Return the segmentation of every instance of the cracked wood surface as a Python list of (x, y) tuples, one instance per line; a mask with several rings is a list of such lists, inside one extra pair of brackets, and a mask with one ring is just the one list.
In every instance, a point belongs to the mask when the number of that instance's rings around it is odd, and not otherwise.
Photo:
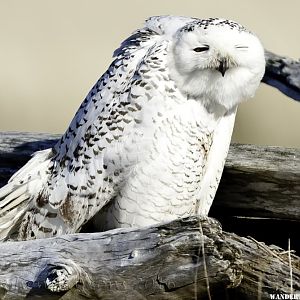
[[(221, 182), (212, 209), (213, 216), (217, 217), (227, 215), (250, 216), (272, 218), (288, 219), (300, 222), (300, 149), (285, 148), (279, 147), (232, 144), (230, 148)], [(0, 186), (4, 185), (12, 174), (29, 160), (32, 153), (36, 151), (51, 147), (56, 143), (60, 135), (25, 133), (0, 133)]]
[(266, 61), (266, 71), (262, 80), (265, 83), (276, 88), (289, 97), (295, 100), (300, 101), (300, 60), (296, 60), (286, 57), (275, 54), (269, 51), (265, 51)]
[[(261, 299), (269, 299), (269, 293), (286, 293), (290, 292), (289, 272), (290, 268), (286, 258), (279, 252), (255, 241), (222, 231), (220, 224), (216, 220), (208, 218), (200, 221), (196, 216), (140, 229), (118, 229), (102, 233), (78, 234), (68, 235), (47, 239), (17, 242), (7, 242), (0, 244), (0, 299), (21, 299), (39, 297), (49, 299), (193, 299), (196, 291), (198, 299), (207, 299), (207, 290), (201, 246), (203, 242), (208, 277), (212, 299), (223, 299), (227, 295), (228, 299), (256, 299), (259, 292)], [(300, 292), (300, 259), (294, 255), (293, 262), (294, 293)], [(203, 236), (198, 228), (201, 221)]]
[[(199, 246), (203, 239), (208, 270), (209, 280), (213, 299), (269, 299), (269, 293), (290, 293), (289, 275), (290, 271), (286, 256), (281, 249), (274, 247), (270, 248), (254, 240), (221, 231), (219, 224), (211, 219), (202, 221), (204, 236), (199, 233), (198, 218), (192, 217), (187, 219), (137, 230), (133, 229), (118, 230), (102, 233), (68, 235), (46, 240), (19, 242), (11, 242), (0, 244), (0, 299), (22, 299), (26, 298), (65, 299), (192, 299), (196, 288), (198, 299), (207, 299), (207, 289), (203, 265), (203, 259)], [(300, 150), (233, 144), (230, 149), (223, 176), (212, 210), (213, 216), (237, 215), (295, 221), (299, 223), (300, 207), (299, 194)], [(61, 135), (19, 133), (0, 133), (0, 187), (4, 184), (12, 174), (28, 160), (33, 152), (51, 147)], [(274, 87), (295, 100), (300, 100), (300, 62), (266, 51), (266, 72), (262, 81)], [(294, 293), (299, 293), (300, 269), (299, 257), (293, 256), (293, 265)], [(195, 288), (195, 273), (197, 278)]]

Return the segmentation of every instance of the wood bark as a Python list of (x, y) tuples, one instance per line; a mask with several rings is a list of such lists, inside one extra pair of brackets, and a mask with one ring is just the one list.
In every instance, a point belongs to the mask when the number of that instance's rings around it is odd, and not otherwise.
[[(208, 283), (211, 299), (270, 299), (269, 293), (290, 293), (290, 266), (285, 254), (282, 254), (280, 248), (272, 249), (253, 240), (239, 237), (231, 233), (222, 232), (221, 226), (216, 220), (209, 218), (200, 220), (197, 216), (139, 229), (118, 229), (102, 233), (76, 234), (38, 240), (17, 242), (8, 242), (0, 244), (0, 299), (21, 299), (39, 297), (51, 299), (195, 299), (195, 292), (198, 299), (208, 299)], [(300, 293), (300, 259), (293, 255), (292, 271), (293, 277), (293, 293)]]
[[(234, 215), (270, 218), (288, 219), (300, 222), (300, 149), (284, 148), (278, 147), (232, 144), (230, 148), (221, 182), (213, 206), (213, 216), (225, 215), (230, 216)], [(33, 152), (51, 147), (56, 143), (59, 135), (23, 133), (0, 133), (0, 186), (5, 184), (10, 176), (28, 160)]]
[(289, 97), (294, 99), (300, 101), (300, 60), (294, 60), (290, 58), (281, 56), (273, 53), (269, 51), (265, 51), (266, 61), (266, 71), (262, 81), (263, 82), (274, 87), (278, 89)]
[[(219, 216), (221, 211), (223, 216), (233, 214), (266, 218), (276, 218), (292, 220), (299, 220), (300, 210), (300, 189), (299, 184), (300, 180), (300, 151), (295, 149), (285, 149), (278, 147), (262, 147), (233, 144), (230, 149), (223, 176), (212, 210), (214, 216)], [(51, 147), (55, 144), (60, 135), (20, 133), (0, 133), (0, 186), (4, 185), (10, 176), (27, 161), (33, 152)], [(300, 61), (278, 55), (266, 50), (266, 71), (262, 82), (275, 87), (293, 99), (300, 100)]]
[(300, 149), (293, 149), (279, 147), (233, 144), (230, 148), (221, 182), (214, 203), (215, 213), (218, 209), (223, 214), (231, 215), (252, 216), (268, 218), (288, 219), (296, 221), (300, 221)]
[[(222, 232), (220, 224), (213, 219), (204, 219), (200, 221), (196, 216), (142, 229), (121, 229), (100, 233), (83, 233), (40, 240), (20, 242), (9, 242), (0, 244), (0, 299), (33, 299), (37, 298), (56, 299), (208, 299), (208, 289), (213, 299), (270, 299), (270, 294), (300, 293), (300, 258), (292, 254), (292, 263), (288, 259), (288, 254), (277, 247), (269, 247), (250, 238), (242, 238), (232, 233)], [(221, 183), (210, 214), (221, 218), (241, 216), (248, 218), (262, 218), (293, 222), (299, 230), (300, 212), (300, 150), (232, 144), (230, 150)], [(51, 147), (55, 144), (60, 135), (20, 133), (0, 133), (0, 186), (4, 185), (10, 176), (28, 160), (33, 152)], [(278, 89), (295, 100), (300, 100), (300, 62), (266, 52), (266, 72), (262, 81)]]

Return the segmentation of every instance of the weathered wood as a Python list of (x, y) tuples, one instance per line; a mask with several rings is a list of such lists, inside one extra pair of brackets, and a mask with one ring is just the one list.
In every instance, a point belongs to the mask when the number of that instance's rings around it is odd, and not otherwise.
[[(233, 214), (241, 214), (245, 216), (254, 216), (299, 220), (300, 211), (299, 207), (300, 199), (299, 187), (300, 151), (293, 149), (285, 149), (277, 147), (259, 147), (236, 145), (231, 145), (225, 169), (213, 210), (218, 216), (218, 211)], [(52, 147), (60, 135), (20, 133), (0, 133), (0, 186), (4, 185), (9, 177), (28, 160), (30, 155), (35, 151)], [(293, 99), (300, 100), (300, 61), (295, 60), (266, 51), (266, 72), (262, 81), (277, 88)]]
[[(300, 149), (293, 149), (277, 147), (268, 147), (249, 145), (232, 144), (228, 156), (221, 182), (213, 206), (213, 216), (237, 215), (287, 219), (300, 221)], [(45, 149), (53, 146), (57, 140), (59, 135), (23, 133), (0, 133), (0, 186), (5, 184), (9, 177), (29, 159), (31, 154), (35, 151)]]
[[(117, 230), (101, 233), (69, 235), (50, 239), (22, 242), (9, 242), (0, 244), (0, 299), (46, 298), (51, 299), (193, 299), (196, 290), (198, 299), (207, 299), (207, 282), (204, 270), (206, 265), (212, 299), (270, 299), (269, 293), (290, 293), (290, 267), (286, 257), (280, 249), (268, 247), (251, 239), (242, 238), (234, 234), (222, 232), (219, 223), (211, 219), (202, 220), (199, 228), (199, 220), (195, 217), (183, 220), (177, 220), (168, 224), (158, 225), (138, 230), (133, 229)], [(300, 221), (300, 150), (275, 147), (261, 147), (235, 144), (231, 146), (224, 173), (211, 213), (215, 216), (237, 216)], [(0, 187), (4, 184), (10, 176), (28, 160), (33, 152), (54, 146), (60, 135), (13, 133), (0, 133)], [(267, 64), (266, 73), (262, 81), (275, 87), (293, 99), (300, 100), (300, 62), (286, 58), (267, 52)], [(294, 255), (292, 268), (294, 287), (293, 293), (300, 293), (300, 259)], [(204, 258), (201, 247), (204, 243)]]
[(37, 151), (45, 149), (50, 148), (57, 142), (61, 135), (57, 134), (31, 133), (0, 132), (0, 187), (4, 185), (11, 176), (28, 161), (33, 153)]
[(288, 219), (300, 221), (300, 149), (295, 149), (278, 147), (235, 144), (231, 146), (222, 178), (215, 201), (214, 211), (220, 210), (224, 214), (273, 218)]
[(280, 90), (281, 92), (294, 99), (300, 101), (300, 61), (291, 59), (291, 58), (280, 56), (269, 51), (265, 51), (266, 59), (266, 71), (262, 81), (263, 82), (272, 86)]
[[(210, 291), (213, 299), (259, 299), (270, 299), (269, 293), (290, 293), (290, 269), (287, 259), (277, 250), (273, 250), (250, 239), (241, 238), (233, 234), (222, 232), (220, 224), (214, 219), (202, 219), (200, 228), (200, 221), (196, 216), (138, 230), (134, 229), (120, 229), (101, 233), (68, 235), (54, 238), (21, 242), (7, 242), (0, 245), (0, 291), (1, 299), (21, 299), (42, 296), (48, 299), (126, 299), (194, 299), (195, 290), (199, 299), (207, 299), (207, 285), (204, 265), (206, 266)], [(300, 292), (300, 259), (294, 256), (293, 265), (294, 293)], [(200, 248), (204, 244), (204, 251)], [(205, 256), (204, 264), (203, 252)]]

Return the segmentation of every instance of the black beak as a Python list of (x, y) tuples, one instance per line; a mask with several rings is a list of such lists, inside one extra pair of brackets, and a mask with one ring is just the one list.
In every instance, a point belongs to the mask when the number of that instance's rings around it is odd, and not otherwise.
[(225, 72), (227, 71), (229, 67), (228, 65), (228, 61), (225, 59), (221, 59), (223, 60), (219, 60), (219, 64), (220, 63), (218, 68), (216, 69), (222, 74), (223, 78), (225, 76)]

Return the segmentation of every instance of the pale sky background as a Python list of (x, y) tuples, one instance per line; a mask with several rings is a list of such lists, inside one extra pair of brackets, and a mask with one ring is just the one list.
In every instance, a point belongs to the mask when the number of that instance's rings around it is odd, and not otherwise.
[[(239, 22), (258, 35), (266, 48), (276, 53), (296, 58), (300, 58), (300, 44), (299, 40), (300, 20), (299, 16), (300, 0), (276, 1), (266, 1), (258, 0), (246, 1), (236, 0), (216, 1), (187, 0), (183, 1), (173, 0), (125, 0), (121, 1), (79, 0), (0, 0), (0, 131), (24, 131), (58, 133), (63, 133), (66, 129), (77, 109), (89, 90), (111, 62), (112, 51), (133, 31), (142, 26), (144, 20), (149, 16), (167, 14), (191, 16), (202, 18), (211, 17), (220, 17), (232, 19)], [(300, 103), (291, 100), (273, 88), (262, 84), (254, 99), (240, 106), (236, 122), (233, 140), (238, 142), (291, 147), (300, 147)]]

